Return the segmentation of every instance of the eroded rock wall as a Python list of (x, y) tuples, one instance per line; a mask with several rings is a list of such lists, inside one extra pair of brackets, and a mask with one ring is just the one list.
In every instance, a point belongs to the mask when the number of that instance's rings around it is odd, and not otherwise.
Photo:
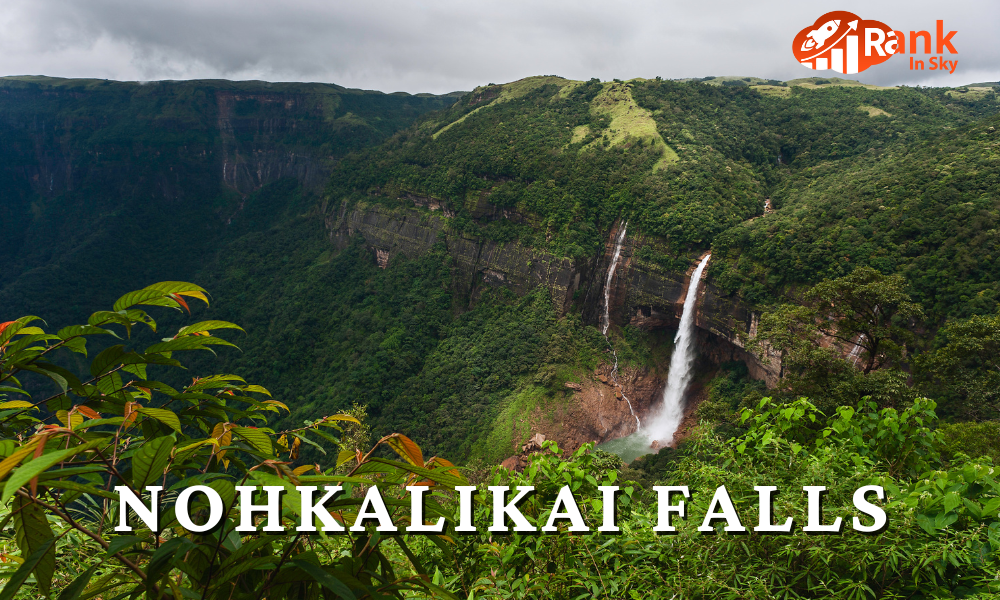
[[(590, 260), (571, 260), (526, 247), (515, 241), (503, 244), (458, 233), (449, 227), (451, 214), (445, 203), (435, 199), (409, 195), (399, 198), (413, 207), (392, 208), (376, 203), (332, 203), (323, 207), (331, 243), (342, 250), (359, 235), (379, 265), (385, 267), (397, 256), (415, 257), (429, 250), (435, 243), (442, 243), (455, 262), (455, 284), (468, 308), (488, 287), (505, 286), (522, 295), (541, 285), (551, 289), (556, 308), (563, 313), (575, 307), (588, 323), (598, 323), (603, 304), (603, 288), (620, 222), (609, 230), (603, 254)], [(511, 433), (509, 453), (517, 454), (526, 427), (529, 436), (540, 432), (569, 452), (586, 442), (603, 442), (633, 433), (636, 429), (635, 417), (646, 418), (659, 403), (667, 369), (624, 370), (618, 374), (619, 387), (610, 382), (611, 355), (596, 372), (574, 383), (558, 402), (519, 417)], [(638, 258), (644, 245), (657, 246), (661, 242), (641, 235), (627, 235), (609, 294), (612, 326), (632, 325), (649, 330), (677, 328), (682, 312), (684, 299), (697, 259), (683, 272)], [(700, 285), (696, 323), (698, 348), (702, 359), (717, 364), (740, 359), (748, 365), (751, 376), (774, 386), (780, 375), (780, 362), (776, 356), (759, 355), (745, 349), (746, 342), (755, 332), (759, 314), (736, 300), (721, 293), (707, 276)], [(486, 206), (476, 206), (480, 219), (527, 217), (501, 214)]]
[(425, 209), (391, 209), (378, 205), (348, 205), (343, 203), (327, 211), (326, 223), (332, 244), (341, 249), (348, 245), (352, 236), (360, 235), (373, 254), (381, 257), (379, 264), (385, 267), (397, 254), (412, 258), (430, 250), (435, 243), (442, 243), (455, 262), (457, 287), (467, 304), (473, 304), (485, 288), (507, 286), (520, 296), (541, 285), (551, 289), (558, 310), (564, 312), (570, 308), (574, 292), (578, 290), (586, 275), (586, 265), (523, 246), (516, 242), (503, 243), (466, 236), (449, 228), (445, 209), (430, 199), (424, 199)]

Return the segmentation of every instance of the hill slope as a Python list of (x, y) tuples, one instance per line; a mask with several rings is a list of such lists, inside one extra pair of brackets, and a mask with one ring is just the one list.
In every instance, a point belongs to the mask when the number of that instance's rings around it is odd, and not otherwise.
[[(396, 429), (420, 439), (428, 452), (499, 459), (511, 453), (531, 430), (565, 432), (564, 408), (578, 401), (566, 382), (611, 395), (594, 374), (611, 360), (595, 325), (615, 227), (629, 222), (622, 266), (611, 285), (612, 337), (641, 411), (657, 400), (687, 270), (707, 250), (714, 254), (701, 312), (702, 385), (725, 360), (753, 360), (738, 343), (762, 310), (797, 288), (866, 264), (908, 276), (918, 299), (935, 319), (995, 311), (997, 276), (991, 258), (996, 204), (993, 122), (998, 106), (995, 94), (965, 95), (930, 89), (882, 89), (821, 83), (664, 81), (584, 82), (542, 77), (477, 89), (456, 99), (371, 94), (328, 87), (196, 82), (155, 86), (90, 82), (8, 82), (1, 88), (6, 156), (2, 204), (9, 233), (3, 251), (14, 266), (0, 283), (0, 302), (7, 310), (48, 314), (40, 303), (77, 309), (81, 291), (105, 282), (104, 298), (88, 298), (82, 311), (150, 279), (194, 279), (219, 298), (206, 314), (247, 325), (245, 352), (210, 363), (261, 382), (293, 406), (295, 421), (366, 403), (378, 433)], [(329, 186), (320, 194), (315, 179), (329, 170)], [(762, 217), (767, 198), (776, 211)]]

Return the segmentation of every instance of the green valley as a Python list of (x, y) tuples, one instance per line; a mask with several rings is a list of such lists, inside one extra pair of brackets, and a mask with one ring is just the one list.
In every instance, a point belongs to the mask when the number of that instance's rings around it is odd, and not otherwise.
[[(834, 77), (780, 81), (749, 77), (583, 81), (541, 76), (444, 95), (385, 94), (325, 84), (207, 81), (132, 83), (0, 77), (0, 380), (3, 400), (50, 398), (33, 412), (11, 404), (3, 452), (17, 506), (34, 506), (24, 441), (60, 421), (66, 438), (90, 418), (95, 440), (114, 426), (163, 453), (149, 459), (168, 486), (189, 478), (229, 492), (231, 481), (348, 483), (343, 515), (357, 516), (364, 488), (376, 487), (400, 505), (400, 484), (424, 480), (435, 487), (431, 511), (450, 518), (446, 537), (372, 534), (310, 538), (283, 533), (266, 542), (174, 533), (111, 544), (156, 572), (133, 589), (187, 585), (176, 597), (245, 598), (268, 588), (278, 597), (641, 598), (994, 598), (1000, 539), (997, 429), (1000, 417), (1000, 101), (993, 83), (954, 88), (876, 87)], [(534, 485), (538, 493), (521, 506), (532, 523), (543, 524), (560, 485), (595, 496), (598, 485), (622, 485), (622, 536), (454, 533), (455, 486)], [(698, 534), (692, 520), (676, 536), (653, 533), (655, 486), (690, 483), (692, 514), (704, 514), (717, 487), (727, 485), (744, 525), (757, 522), (757, 486), (781, 486), (774, 514), (795, 516), (792, 536)], [(803, 487), (828, 485), (827, 519), (853, 517), (852, 491), (868, 484), (884, 487), (891, 526), (876, 534), (808, 535)], [(640, 431), (660, 411), (673, 354), (690, 341), (689, 383), (677, 431), (651, 441), (629, 464), (596, 446)], [(73, 470), (63, 489), (101, 499), (103, 479)], [(126, 324), (132, 329), (119, 340), (91, 328)], [(36, 456), (67, 451), (45, 437)], [(594, 524), (602, 504), (588, 502), (582, 512)], [(487, 502), (476, 500), (476, 518), (486, 519)], [(76, 402), (101, 416), (68, 412)], [(136, 449), (129, 470), (146, 464)], [(30, 313), (46, 321), (12, 321)]]

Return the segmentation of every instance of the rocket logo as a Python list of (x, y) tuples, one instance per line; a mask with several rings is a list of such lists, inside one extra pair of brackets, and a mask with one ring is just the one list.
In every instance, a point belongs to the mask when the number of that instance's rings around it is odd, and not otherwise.
[(878, 21), (867, 21), (848, 11), (833, 11), (822, 16), (811, 26), (801, 30), (793, 40), (792, 49), (797, 60), (806, 67), (817, 70), (831, 70), (844, 74), (856, 74), (887, 60), (896, 52), (898, 44), (895, 31), (887, 25)]

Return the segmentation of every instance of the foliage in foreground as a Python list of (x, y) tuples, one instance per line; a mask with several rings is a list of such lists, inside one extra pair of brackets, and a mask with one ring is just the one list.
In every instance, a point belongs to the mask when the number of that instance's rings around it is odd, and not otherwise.
[[(282, 520), (297, 523), (301, 504), (296, 485), (342, 485), (346, 494), (326, 505), (341, 523), (354, 523), (365, 487), (380, 486), (390, 495), (408, 480), (446, 490), (464, 481), (449, 462), (435, 457), (425, 461), (418, 447), (401, 435), (386, 436), (369, 453), (344, 452), (324, 470), (317, 465), (294, 465), (302, 447), (338, 442), (339, 423), (358, 421), (349, 415), (332, 415), (280, 432), (267, 427), (269, 417), (289, 409), (262, 388), (232, 374), (196, 377), (178, 390), (154, 375), (181, 366), (176, 353), (234, 345), (212, 333), (240, 327), (224, 321), (204, 321), (184, 326), (174, 335), (139, 351), (128, 344), (137, 325), (156, 330), (156, 321), (141, 307), (158, 306), (187, 310), (190, 299), (208, 300), (204, 289), (187, 283), (164, 282), (124, 295), (107, 311), (95, 312), (86, 323), (47, 334), (34, 316), (0, 324), (0, 396), (15, 397), (0, 402), (3, 527), (12, 526), (19, 555), (5, 565), (2, 600), (12, 598), (24, 587), (21, 597), (60, 595), (61, 599), (160, 597), (216, 599), (401, 597), (405, 590), (422, 589), (426, 594), (450, 596), (430, 581), (416, 561), (404, 567), (389, 560), (384, 548), (391, 540), (406, 557), (416, 560), (403, 537), (356, 532), (334, 538), (287, 534), (242, 536), (233, 531), (240, 519), (235, 504), (237, 485), (267, 485), (284, 487)], [(189, 533), (180, 527), (170, 502), (183, 487), (205, 484), (219, 493), (230, 512), (220, 527), (204, 533)], [(137, 495), (149, 484), (164, 486), (168, 509), (161, 518), (161, 531), (155, 533), (136, 521), (129, 536), (111, 533), (119, 522), (117, 486), (125, 486)], [(88, 338), (94, 336), (128, 337), (94, 356), (88, 373), (81, 377), (51, 361), (65, 349), (86, 356)], [(60, 391), (45, 399), (28, 398), (20, 380), (35, 374), (56, 381)], [(191, 510), (195, 523), (207, 518), (208, 502), (198, 495)], [(406, 462), (375, 455), (378, 446), (391, 446)], [(438, 501), (427, 499), (427, 514), (442, 513)], [(335, 466), (354, 462), (347, 475), (335, 475)], [(402, 503), (389, 500), (394, 511)]]
[[(620, 501), (622, 535), (591, 533), (554, 536), (520, 535), (459, 538), (453, 566), (455, 583), (480, 598), (858, 598), (949, 598), (996, 592), (1000, 543), (1000, 486), (989, 460), (970, 461), (961, 456), (949, 465), (941, 461), (933, 401), (923, 399), (904, 409), (879, 409), (869, 401), (825, 415), (805, 399), (781, 405), (764, 398), (756, 408), (742, 411), (746, 433), (729, 440), (704, 429), (680, 449), (662, 449), (670, 458), (652, 476), (659, 485), (688, 485), (693, 493), (687, 506), (688, 520), (679, 522), (677, 535), (656, 535), (655, 493), (620, 482), (626, 493)], [(525, 474), (496, 474), (493, 480), (538, 486), (540, 499), (551, 499), (553, 486), (571, 482), (581, 498), (595, 498), (594, 485), (616, 481), (616, 471), (598, 467), (600, 454), (583, 447), (565, 461), (550, 444), (551, 453), (537, 456)], [(885, 487), (888, 528), (873, 536), (851, 530), (853, 491), (869, 483)], [(725, 534), (717, 522), (715, 536), (695, 531), (717, 487), (726, 486), (743, 524), (751, 531), (746, 535)], [(840, 516), (846, 521), (843, 535), (807, 535), (799, 528), (806, 522), (804, 485), (826, 485), (829, 491), (823, 502), (825, 524)], [(792, 516), (796, 526), (791, 535), (762, 535), (751, 530), (759, 521), (757, 486), (778, 486), (773, 509), (775, 523)], [(601, 523), (599, 499), (580, 503), (592, 528)], [(550, 503), (525, 504), (525, 513), (544, 524)], [(621, 471), (623, 476), (637, 475), (646, 458)]]

